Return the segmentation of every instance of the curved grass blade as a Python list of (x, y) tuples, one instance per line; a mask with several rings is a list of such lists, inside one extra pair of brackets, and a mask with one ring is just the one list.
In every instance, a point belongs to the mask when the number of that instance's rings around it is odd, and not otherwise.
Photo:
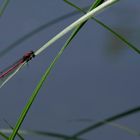
[[(30, 98), (22, 112), (20, 116), (14, 129), (12, 134), (10, 136), (9, 140), (14, 140), (15, 137), (18, 131), (26, 116), (29, 110), (35, 99), (38, 94), (38, 93), (46, 79), (50, 73), (52, 69), (56, 63), (57, 61), (60, 57), (64, 51), (67, 47), (68, 46), (64, 45), (56, 56), (53, 61), (48, 68), (45, 73), (42, 77), (36, 88)], [(97, 11), (102, 9), (103, 8), (105, 8), (111, 4), (116, 2), (118, 0), (114, 0), (107, 2), (104, 4), (103, 3), (101, 7), (100, 5), (100, 8), (96, 8), (98, 9)], [(35, 55), (40, 53), (45, 49), (47, 49), (45, 48), (49, 46), (48, 45), (44, 45), (43, 48), (41, 48), (35, 52)], [(51, 44), (52, 43), (53, 43), (53, 41), (51, 42), (51, 41), (52, 40), (56, 37), (57, 39), (58, 35), (60, 38), (59, 34), (63, 35), (65, 34), (60, 34), (66, 29), (68, 30), (68, 27), (63, 30), (63, 31), (56, 35), (56, 36), (50, 40)], [(93, 11), (89, 14), (88, 15), (92, 15), (93, 12), (94, 14), (94, 11)], [(83, 17), (87, 17), (83, 19), (85, 20), (87, 18), (89, 17), (86, 15), (86, 16)], [(73, 27), (78, 24), (72, 24), (75, 25), (70, 27)], [(78, 22), (79, 24), (79, 19)]]
[(112, 5), (118, 2), (118, 0), (108, 0), (104, 2), (98, 6), (87, 13), (72, 23), (61, 31), (56, 35), (53, 37), (46, 43), (35, 52), (35, 55), (38, 55), (44, 51), (51, 45), (59, 39), (65, 35), (72, 30), (73, 30), (78, 27), (78, 29), (80, 24), (82, 27), (82, 24), (92, 17), (101, 12), (102, 12), (108, 8)]
[[(33, 36), (47, 28), (48, 28), (58, 23), (71, 17), (80, 13), (76, 10), (72, 12), (64, 15), (52, 20), (52, 21), (46, 23), (42, 25), (28, 33), (18, 39), (11, 44), (1, 51), (0, 52), (0, 57), (2, 57), (9, 53), (11, 51), (19, 45), (21, 44), (28, 39)], [(84, 10), (88, 8), (86, 7), (85, 7)]]
[[(11, 128), (12, 131), (13, 129), (13, 128), (11, 124), (6, 120), (4, 118), (5, 123)], [(21, 135), (22, 134), (17, 133), (17, 135), (21, 140), (25, 140), (24, 139)]]
[(116, 120), (118, 120), (131, 115), (135, 113), (139, 113), (140, 111), (140, 106), (136, 106), (138, 107), (133, 108), (118, 114), (105, 119), (97, 122), (93, 124), (88, 127), (81, 130), (73, 135), (73, 138), (78, 137), (91, 131), (93, 131), (93, 130), (98, 128), (102, 126), (108, 124), (106, 123), (111, 123)]
[(107, 123), (110, 125), (117, 128), (122, 130), (132, 135), (136, 136), (140, 136), (140, 130), (139, 132), (135, 130), (130, 128), (127, 126), (121, 124), (115, 123), (111, 122), (113, 123)]
[(11, 0), (3, 0), (3, 2), (1, 6), (0, 7), (0, 18), (2, 16), (4, 12), (10, 1)]
[[(80, 30), (85, 24), (88, 20), (86, 20), (86, 21), (79, 25), (72, 33), (64, 45), (64, 48), (68, 48), (67, 47), (70, 43), (72, 40)], [(88, 12), (92, 10), (104, 2), (104, 0), (96, 0), (89, 9)], [(67, 4), (74, 5), (72, 3), (67, 0), (63, 0), (63, 1), (69, 3)], [(79, 9), (78, 8), (78, 10), (79, 10)]]
[[(94, 6), (91, 6), (89, 10), (87, 11), (89, 11), (103, 3), (105, 0), (96, 0), (93, 5)], [(77, 6), (68, 0), (62, 0), (71, 6), (75, 8), (79, 11), (81, 12), (81, 11), (78, 6)]]
[[(136, 136), (140, 136), (140, 131), (135, 130), (129, 127), (118, 123), (110, 122), (106, 122), (106, 125), (109, 125), (119, 129), (125, 132), (126, 132), (131, 135)], [(80, 118), (82, 119), (70, 120), (70, 122), (79, 122), (82, 123), (80, 122), (84, 123), (82, 122), (87, 123), (93, 123), (93, 119), (84, 118)], [(94, 121), (95, 123), (95, 120)]]
[(7, 140), (9, 139), (4, 133), (0, 131), (0, 136)]
[[(127, 40), (129, 39), (127, 39), (115, 31), (105, 24), (96, 18), (94, 17), (90, 18), (96, 21), (96, 22), (106, 29), (113, 34), (119, 39), (125, 43), (129, 48), (133, 50), (139, 54), (140, 54), (140, 49), (139, 49), (130, 42)], [(64, 1), (73, 7), (85, 14), (87, 13), (84, 11), (84, 10), (72, 3), (67, 0), (64, 0)]]
[[(44, 131), (32, 130), (28, 129), (30, 130), (26, 130), (20, 129), (19, 132), (20, 135), (26, 135), (39, 136), (48, 137), (57, 138), (62, 140), (62, 139), (66, 140), (64, 139), (71, 140), (82, 140), (84, 139), (78, 138), (70, 138), (72, 137), (64, 134), (63, 134), (51, 132)], [(12, 130), (10, 129), (0, 129), (0, 132), (8, 134), (11, 134), (12, 132)]]

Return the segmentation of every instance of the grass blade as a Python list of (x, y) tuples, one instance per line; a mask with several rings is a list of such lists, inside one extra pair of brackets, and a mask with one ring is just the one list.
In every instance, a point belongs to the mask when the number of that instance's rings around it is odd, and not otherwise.
[(36, 88), (31, 96), (28, 101), (20, 116), (14, 129), (13, 132), (10, 137), (9, 140), (14, 140), (15, 136), (17, 135), (18, 131), (26, 116), (28, 112), (36, 97), (43, 84), (46, 79), (46, 78), (49, 74), (50, 73), (50, 69), (47, 69), (47, 70), (43, 76), (42, 77)]
[[(23, 43), (30, 38), (42, 31), (44, 31), (44, 29), (46, 29), (58, 23), (71, 17), (75, 15), (79, 14), (79, 11), (76, 10), (72, 12), (59, 17), (48, 22), (43, 24), (37, 28), (36, 28), (33, 30), (24, 35), (12, 43), (4, 49), (1, 51), (0, 52), (0, 57), (2, 57), (6, 55), (8, 53), (14, 49), (19, 45)], [(85, 7), (84, 10), (88, 8), (86, 7)]]
[(95, 129), (107, 124), (108, 123), (112, 122), (116, 120), (121, 119), (128, 116), (132, 115), (132, 114), (140, 112), (140, 106), (136, 106), (138, 107), (133, 108), (118, 114), (105, 119), (95, 123), (96, 124), (90, 125), (90, 126), (86, 128), (81, 130), (73, 135), (73, 139), (74, 137), (78, 137), (89, 132), (94, 130)]
[[(62, 139), (66, 140), (64, 139), (75, 140), (82, 140), (84, 139), (76, 138), (70, 138), (72, 137), (64, 134), (51, 132), (44, 131), (32, 130), (29, 129), (27, 130), (20, 129), (19, 132), (19, 134), (24, 135), (28, 136), (26, 135), (38, 136), (48, 137), (57, 138), (62, 140)], [(12, 130), (10, 129), (0, 129), (0, 132), (8, 134), (11, 134), (12, 132)]]
[[(20, 116), (14, 129), (12, 134), (10, 136), (9, 140), (14, 140), (15, 136), (16, 136), (18, 131), (26, 116), (37, 95), (38, 95), (38, 93), (46, 79), (50, 73), (55, 64), (62, 54), (67, 47), (67, 46), (68, 45), (64, 45), (56, 56), (53, 61), (48, 68), (45, 73), (42, 77), (36, 88), (30, 98), (22, 112)], [(106, 8), (111, 4), (116, 2), (116, 0), (112, 0), (112, 1), (107, 2), (104, 4), (103, 4), (95, 10), (85, 16), (83, 17), (85, 18), (80, 18), (80, 21), (79, 19), (78, 22), (74, 22), (73, 26), (69, 26), (72, 27), (68, 29), (69, 28), (65, 28), (64, 30), (57, 35), (48, 42), (46, 46), (46, 44), (41, 48), (35, 52), (35, 55), (38, 55), (39, 54), (45, 49), (52, 43), (58, 39), (60, 38), (60, 34), (63, 35), (65, 34), (61, 33), (63, 32), (67, 29), (67, 31), (70, 31), (71, 28), (74, 29), (72, 28), (76, 26), (76, 25), (82, 21), (81, 19), (85, 19), (84, 20), (88, 18), (88, 16), (94, 15), (92, 14), (94, 13), (101, 10), (102, 9)], [(69, 38), (67, 42), (66, 40), (66, 44), (67, 44), (68, 41), (69, 43)]]
[[(65, 44), (64, 43), (65, 48), (69, 45), (72, 40), (80, 30), (85, 24), (88, 20), (87, 20), (81, 24), (73, 31), (71, 35), (68, 39)], [(88, 12), (95, 8), (96, 7), (103, 3), (103, 0), (96, 0), (89, 9)], [(63, 1), (66, 2), (72, 6), (73, 6), (73, 3), (70, 2), (66, 0)], [(79, 9), (78, 8), (78, 10), (79, 10)]]
[(0, 8), (0, 18), (2, 16), (4, 12), (10, 1), (11, 0), (4, 0)]
[(0, 131), (0, 136), (7, 140), (8, 140), (8, 138), (4, 133)]
[(45, 44), (41, 47), (35, 52), (35, 55), (38, 55), (44, 51), (51, 45), (59, 39), (65, 35), (72, 30), (76, 28), (78, 27), (76, 26), (78, 26), (84, 22), (97, 14), (98, 14), (104, 10), (108, 8), (112, 5), (119, 1), (120, 0), (108, 0), (104, 2), (95, 8), (84, 15), (75, 21), (65, 28), (52, 38)]
[(127, 126), (121, 124), (115, 123), (107, 123), (110, 125), (117, 128), (122, 130), (132, 135), (136, 136), (140, 136), (140, 130), (139, 132), (135, 130), (130, 128)]
[[(88, 11), (90, 11), (98, 6), (104, 2), (104, 0), (96, 0), (93, 4), (89, 9)], [(77, 10), (81, 12), (81, 9), (77, 6), (71, 2), (67, 0), (62, 0), (71, 6), (76, 8)], [(87, 13), (87, 12), (86, 11), (86, 13)]]
[[(6, 120), (4, 118), (5, 123), (11, 128), (12, 131), (13, 129), (13, 128), (11, 124)], [(17, 136), (22, 140), (24, 140), (24, 139), (19, 132), (18, 134), (17, 132)]]
[[(135, 130), (125, 125), (120, 124), (115, 122), (106, 122), (106, 125), (113, 126), (111, 127), (117, 128), (125, 132), (126, 132), (131, 135), (136, 136), (140, 136), (140, 131)], [(79, 122), (82, 123), (80, 122), (85, 123), (90, 123), (90, 124), (96, 121), (95, 120), (95, 119), (81, 118), (82, 119), (70, 120), (70, 122)]]
[[(139, 54), (140, 54), (140, 49), (139, 49), (132, 44), (132, 43), (127, 40), (129, 39), (127, 39), (115, 31), (105, 24), (96, 18), (94, 17), (90, 18), (94, 20), (95, 20), (95, 21), (110, 32), (114, 35), (119, 39), (125, 43), (129, 48), (133, 50)], [(76, 5), (67, 0), (64, 0), (65, 2), (78, 10), (85, 14), (86, 14), (86, 11), (85, 11)]]

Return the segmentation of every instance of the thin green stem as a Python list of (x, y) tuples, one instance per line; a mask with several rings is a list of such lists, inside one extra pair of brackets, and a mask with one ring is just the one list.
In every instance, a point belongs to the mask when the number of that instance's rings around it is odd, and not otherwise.
[[(30, 32), (29, 32), (21, 37), (19, 38), (15, 41), (6, 47), (1, 51), (0, 52), (0, 58), (6, 55), (7, 54), (19, 45), (27, 40), (31, 37), (32, 37), (40, 32), (45, 30), (45, 29), (54, 25), (62, 21), (62, 20), (66, 20), (71, 17), (80, 13), (80, 12), (76, 10), (67, 14), (65, 14), (46, 23), (45, 23), (38, 27), (34, 29)], [(87, 8), (88, 7), (90, 6), (88, 6), (84, 8), (82, 9), (86, 10)]]
[[(10, 130), (12, 131), (13, 130), (13, 126), (6, 120), (4, 118), (5, 123), (11, 128)], [(20, 140), (24, 140), (24, 139), (19, 132), (18, 134), (17, 132), (17, 136), (18, 136)]]
[(35, 55), (38, 55), (46, 49), (55, 42), (66, 34), (72, 30), (76, 27), (80, 25), (80, 24), (84, 22), (96, 14), (97, 14), (109, 7), (113, 4), (119, 1), (117, 0), (110, 0), (106, 1), (100, 5), (89, 12), (74, 22), (59, 33), (50, 40), (48, 42), (35, 52)]
[(4, 0), (4, 2), (3, 2), (1, 7), (0, 8), (0, 18), (2, 16), (4, 12), (10, 1), (11, 0)]
[[(136, 47), (129, 41), (127, 40), (129, 39), (127, 39), (115, 31), (105, 24), (99, 20), (94, 17), (91, 18), (94, 20), (103, 27), (109, 31), (113, 34), (119, 39), (124, 42), (127, 46), (139, 54), (140, 54), (140, 50)], [(79, 7), (72, 3), (67, 0), (64, 0), (64, 1), (73, 7), (85, 14), (86, 14), (86, 11), (85, 11)]]
[[(35, 137), (40, 136), (48, 138), (46, 137), (51, 138), (53, 138), (63, 140), (67, 140), (65, 139), (69, 140), (84, 140), (81, 138), (73, 138), (71, 139), (71, 136), (60, 133), (57, 133), (45, 131), (36, 130), (26, 129), (27, 130), (20, 129), (19, 132), (20, 136), (22, 134), (23, 135), (30, 136), (28, 135), (33, 136), (37, 136)], [(12, 132), (12, 130), (10, 129), (0, 129), (0, 132), (8, 134), (11, 134)]]
[(132, 114), (140, 112), (140, 106), (137, 106), (137, 107), (130, 109), (121, 113), (110, 117), (103, 120), (97, 122), (92, 125), (90, 125), (90, 126), (83, 129), (73, 135), (73, 138), (75, 138), (85, 134), (89, 132), (94, 130), (95, 129), (99, 128), (100, 127), (116, 120), (118, 120), (130, 115), (132, 115)]
[[(64, 43), (65, 48), (69, 45), (72, 40), (80, 30), (86, 23), (88, 20), (86, 20), (86, 21), (82, 23), (73, 31), (71, 35), (68, 39), (65, 44)], [(95, 3), (94, 2), (88, 11), (89, 12), (98, 6), (103, 3), (103, 0), (96, 0)], [(73, 4), (67, 0), (63, 0), (72, 6)]]
[(0, 136), (7, 140), (8, 140), (8, 138), (5, 134), (0, 131)]

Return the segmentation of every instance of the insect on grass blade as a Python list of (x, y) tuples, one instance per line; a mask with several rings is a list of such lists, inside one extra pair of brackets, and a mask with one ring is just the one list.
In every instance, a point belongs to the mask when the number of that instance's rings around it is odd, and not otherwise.
[(0, 88), (6, 84), (20, 69), (29, 61), (35, 56), (33, 51), (29, 51), (31, 52), (26, 53), (23, 57), (7, 68), (3, 70), (0, 74)]

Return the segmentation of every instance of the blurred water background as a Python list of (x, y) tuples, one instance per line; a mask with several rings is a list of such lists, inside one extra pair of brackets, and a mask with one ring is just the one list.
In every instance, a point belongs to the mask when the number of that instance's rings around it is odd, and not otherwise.
[[(78, 34), (66, 50), (56, 65), (48, 79), (41, 90), (36, 100), (33, 104), (22, 126), (23, 129), (31, 129), (38, 130), (61, 133), (71, 135), (97, 121), (134, 107), (139, 106), (139, 100), (140, 96), (139, 91), (139, 75), (140, 65), (139, 56), (137, 53), (130, 49), (113, 35), (94, 21), (90, 20)], [(4, 14), (0, 19), (0, 53), (5, 55), (0, 57), (0, 70), (1, 70), (19, 58), (26, 52), (32, 50), (36, 50), (40, 47), (65, 27), (83, 15), (80, 13), (44, 29), (40, 32), (14, 47), (13, 43), (21, 37), (42, 25), (45, 24), (58, 17), (76, 10), (60, 0), (39, 0), (25, 0), (23, 1), (15, 0), (10, 2)], [(8, 120), (13, 126), (15, 124), (22, 110), (32, 93), (41, 77), (70, 34), (68, 34), (58, 41), (31, 62), (0, 90), (0, 128), (8, 128), (7, 124), (4, 121), (4, 119)], [(127, 38), (132, 43), (139, 48), (140, 24), (140, 20), (139, 16), (140, 10), (140, 0), (122, 0), (96, 17), (109, 26)], [(91, 140), (108, 139), (119, 140), (117, 139), (138, 140), (139, 138), (112, 126), (107, 125), (95, 130), (80, 137)], [(140, 130), (140, 114), (136, 114), (117, 121), (119, 123), (128, 126), (133, 129)], [(81, 7), (85, 7), (89, 5), (94, 1), (90, 0), (82, 1), (73, 0), (74, 3)], [(43, 140), (47, 137), (25, 136), (26, 139), (35, 140)], [(7, 53), (6, 55), (3, 51), (10, 46), (14, 48)], [(88, 119), (94, 120), (89, 122), (83, 121), (81, 122), (75, 121), (73, 120)], [(50, 140), (56, 140), (53, 138), (47, 138)]]

